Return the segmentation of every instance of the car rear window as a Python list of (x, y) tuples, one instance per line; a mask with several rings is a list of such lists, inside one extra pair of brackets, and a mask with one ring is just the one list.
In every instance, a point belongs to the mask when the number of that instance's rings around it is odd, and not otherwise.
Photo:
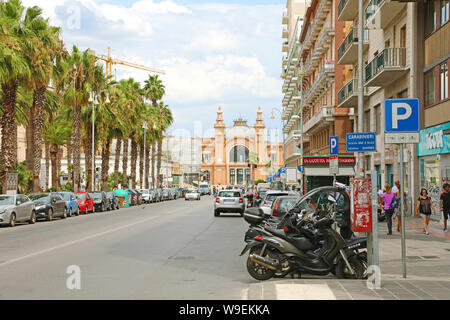
[(232, 197), (241, 197), (241, 193), (237, 191), (222, 191), (219, 193), (219, 197), (231, 198)]
[(281, 199), (280, 201), (279, 208), (282, 209), (286, 210), (286, 211), (290, 209), (295, 205), (298, 200), (299, 199)]
[(271, 202), (275, 200), (278, 197), (286, 195), (287, 194), (281, 193), (277, 194), (279, 193), (275, 194), (271, 194), (267, 195), (267, 198), (266, 196), (265, 201), (271, 201)]

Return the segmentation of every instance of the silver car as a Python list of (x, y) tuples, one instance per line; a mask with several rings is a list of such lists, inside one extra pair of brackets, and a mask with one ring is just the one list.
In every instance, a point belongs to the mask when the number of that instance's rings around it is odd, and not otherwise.
[(17, 222), (28, 222), (33, 225), (36, 221), (36, 216), (35, 205), (27, 196), (23, 195), (0, 195), (0, 225), (8, 225), (11, 227), (15, 226)]
[(214, 217), (220, 216), (220, 212), (239, 212), (243, 217), (246, 206), (243, 195), (241, 190), (235, 189), (230, 190), (221, 190), (215, 200), (214, 209)]
[(199, 190), (195, 189), (188, 189), (185, 195), (185, 200), (199, 200), (202, 198), (200, 198), (201, 196)]
[(296, 192), (290, 191), (286, 191), (268, 190), (260, 205), (260, 207), (266, 215), (271, 215), (272, 213), (272, 204), (274, 200), (281, 196), (298, 196), (300, 195)]
[(142, 198), (143, 202), (148, 203), (150, 203), (154, 201), (153, 198), (154, 193), (153, 193), (148, 189), (141, 189), (139, 190), (142, 194)]

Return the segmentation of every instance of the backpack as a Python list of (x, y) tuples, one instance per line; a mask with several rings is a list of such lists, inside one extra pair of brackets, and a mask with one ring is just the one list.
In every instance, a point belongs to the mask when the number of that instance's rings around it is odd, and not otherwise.
[(392, 210), (398, 208), (398, 200), (396, 196), (394, 195), (393, 199), (390, 205), (390, 209)]

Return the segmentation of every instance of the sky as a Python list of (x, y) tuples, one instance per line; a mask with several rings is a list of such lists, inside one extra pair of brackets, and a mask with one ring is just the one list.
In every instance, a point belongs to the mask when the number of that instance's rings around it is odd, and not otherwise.
[[(192, 134), (210, 137), (218, 106), (222, 106), (225, 123), (230, 127), (234, 119), (242, 117), (251, 125), (255, 124), (257, 107), (261, 106), (267, 129), (281, 128), (280, 112), (272, 108), (281, 109), (282, 94), (281, 65), (282, 54), (281, 47), (282, 14), (285, 9), (285, 1), (279, 0), (218, 0), (214, 1), (198, 0), (44, 0), (22, 0), (25, 6), (37, 5), (43, 8), (45, 16), (49, 17), (53, 25), (61, 26), (66, 47), (70, 50), (76, 44), (81, 50), (92, 49), (98, 54), (105, 54), (110, 46), (112, 57), (164, 70), (167, 74), (160, 76), (166, 87), (166, 94), (163, 100), (173, 110), (174, 122), (169, 131), (174, 135)], [(148, 78), (148, 72), (121, 66), (112, 66), (116, 80), (131, 77), (141, 82)], [(269, 119), (273, 110), (275, 120)]]

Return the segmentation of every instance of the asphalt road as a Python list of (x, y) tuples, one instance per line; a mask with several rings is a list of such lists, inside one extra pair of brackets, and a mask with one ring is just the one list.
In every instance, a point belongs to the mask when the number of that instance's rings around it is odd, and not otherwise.
[[(213, 197), (205, 196), (199, 201), (189, 202), (182, 199), (107, 212), (84, 215), (77, 217), (47, 222), (39, 222), (35, 225), (19, 225), (13, 228), (0, 228), (0, 299), (206, 299), (240, 299), (253, 281), (247, 273), (245, 266), (246, 257), (238, 256), (244, 245), (243, 238), (247, 225), (238, 214), (222, 215), (219, 219), (213, 216)], [(79, 266), (81, 273), (81, 289), (69, 290), (66, 284), (68, 277), (67, 268), (72, 265)]]

